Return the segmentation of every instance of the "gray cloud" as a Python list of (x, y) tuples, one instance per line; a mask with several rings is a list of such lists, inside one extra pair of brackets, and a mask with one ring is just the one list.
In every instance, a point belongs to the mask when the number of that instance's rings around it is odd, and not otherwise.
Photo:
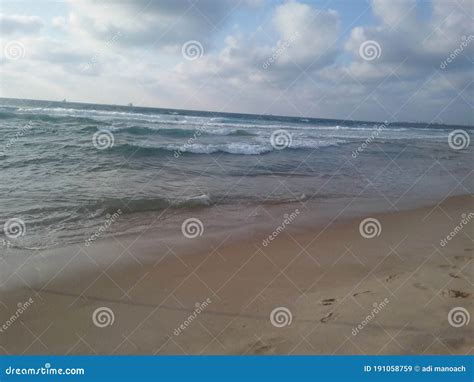
[(24, 34), (33, 34), (38, 32), (44, 25), (42, 21), (39, 17), (35, 16), (31, 16), (11, 15), (0, 14), (0, 29), (1, 33), (5, 35)]
[(223, 0), (219, 1), (205, 0), (198, 1), (178, 0), (162, 0), (158, 1), (140, 0), (123, 0), (119, 2), (111, 0), (98, 2), (93, 0), (75, 0), (70, 2), (71, 9), (70, 20), (71, 27), (80, 33), (89, 35), (94, 38), (105, 40), (118, 33), (122, 35), (119, 44), (133, 46), (152, 45), (157, 47), (175, 44), (181, 44), (188, 40), (210, 41), (213, 34), (226, 24), (226, 15), (235, 7), (248, 5), (235, 0)]
[[(74, 99), (79, 95), (89, 102), (126, 103), (192, 109), (298, 115), (344, 119), (429, 121), (473, 124), (472, 102), (474, 91), (472, 83), (472, 61), (474, 50), (474, 37), (470, 40), (473, 11), (469, 0), (452, 2), (433, 0), (430, 14), (420, 15), (418, 3), (413, 0), (373, 0), (371, 4), (375, 20), (374, 24), (354, 26), (347, 36), (341, 36), (343, 26), (338, 11), (318, 9), (312, 4), (295, 1), (280, 3), (268, 8), (270, 13), (263, 24), (255, 30), (239, 26), (232, 11), (235, 6), (240, 10), (263, 5), (258, 1), (202, 1), (198, 2), (131, 0), (98, 2), (82, 0), (70, 2), (69, 14), (54, 19), (53, 27), (62, 32), (61, 39), (53, 40), (49, 37), (22, 39), (28, 52), (24, 60), (7, 63), (12, 79), (16, 70), (26, 71), (35, 78), (33, 94), (41, 94), (41, 88), (49, 79), (52, 66), (59, 77), (54, 87), (49, 86), (43, 98), (51, 98), (51, 89), (62, 88), (60, 98)], [(204, 45), (204, 56), (190, 62), (181, 55), (181, 45), (187, 40), (198, 40)], [(373, 60), (367, 60), (360, 56), (360, 46), (370, 39), (380, 44), (380, 55)], [(6, 84), (12, 95), (16, 92), (13, 79)], [(442, 63), (454, 54), (454, 58), (443, 68)], [(100, 95), (90, 91), (90, 87), (101, 89)], [(459, 51), (459, 47), (467, 41), (471, 41)]]

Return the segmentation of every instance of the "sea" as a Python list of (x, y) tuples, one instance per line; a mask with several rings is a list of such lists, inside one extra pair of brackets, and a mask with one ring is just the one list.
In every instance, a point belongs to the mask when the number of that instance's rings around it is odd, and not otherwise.
[[(208, 231), (229, 225), (246, 226), (250, 218), (267, 220), (264, 209), (282, 205), (288, 213), (297, 208), (330, 219), (349, 211), (363, 215), (367, 211), (395, 210), (435, 203), (449, 196), (472, 193), (473, 127), (428, 123), (381, 121), (357, 121), (266, 115), (255, 115), (126, 106), (28, 100), (0, 98), (0, 251), (8, 246), (34, 250), (128, 234), (136, 234), (152, 228), (156, 234), (174, 229), (181, 233), (180, 222), (190, 216), (198, 216)], [(7, 236), (7, 222), (16, 222), (14, 233)]]

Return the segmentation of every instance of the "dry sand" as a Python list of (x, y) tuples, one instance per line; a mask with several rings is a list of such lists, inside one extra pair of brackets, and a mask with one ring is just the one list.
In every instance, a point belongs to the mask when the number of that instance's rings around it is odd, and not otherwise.
[[(262, 239), (272, 232), (260, 233), (238, 239), (231, 234), (207, 241), (206, 234), (194, 240), (183, 239), (183, 245), (156, 250), (152, 238), (134, 242), (133, 238), (98, 242), (86, 250), (73, 246), (42, 254), (41, 258), (27, 259), (11, 278), (32, 287), (2, 288), (0, 323), (5, 323), (17, 308), (17, 304), (32, 298), (33, 303), (0, 333), (1, 349), (5, 353), (24, 354), (471, 354), (473, 349), (472, 323), (456, 328), (448, 323), (448, 312), (457, 306), (473, 312), (472, 261), (474, 254), (472, 238), (474, 223), (470, 221), (445, 247), (439, 243), (462, 221), (462, 215), (473, 211), (472, 197), (453, 197), (434, 207), (370, 216), (379, 220), (382, 229), (379, 236), (371, 239), (363, 238), (359, 231), (360, 218), (302, 229), (288, 228), (266, 247), (262, 245)], [(113, 324), (100, 328), (93, 323), (92, 317), (95, 310), (104, 306), (113, 312)], [(291, 316), (291, 323), (277, 328), (270, 319), (272, 310), (284, 307)], [(368, 322), (363, 322), (379, 303), (383, 304)], [(205, 303), (197, 314), (195, 303)]]

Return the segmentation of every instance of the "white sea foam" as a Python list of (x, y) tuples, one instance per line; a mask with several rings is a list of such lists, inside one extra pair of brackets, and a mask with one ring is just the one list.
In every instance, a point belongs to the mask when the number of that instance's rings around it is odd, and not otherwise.
[(182, 146), (176, 145), (168, 145), (164, 148), (172, 151), (179, 150), (182, 152), (186, 152), (198, 154), (208, 154), (220, 152), (232, 154), (249, 155), (257, 155), (265, 153), (272, 151), (271, 146), (267, 146), (255, 144), (240, 143), (220, 144), (199, 144), (195, 143), (195, 144), (186, 145)]
[[(378, 125), (366, 123), (357, 126), (331, 125), (284, 123), (273, 123), (258, 117), (254, 119), (250, 117), (244, 121), (234, 118), (181, 115), (177, 113), (172, 114), (148, 113), (106, 110), (65, 108), (59, 107), (21, 107), (16, 110), (20, 113), (32, 113), (66, 117), (82, 117), (112, 122), (117, 120), (146, 122), (150, 124), (141, 127), (153, 130), (169, 126), (185, 127), (191, 129), (198, 127), (209, 134), (220, 135), (227, 135), (234, 134), (237, 129), (247, 130), (253, 134), (265, 136), (269, 130), (281, 129), (308, 134), (310, 138), (314, 137), (319, 138), (330, 134), (334, 138), (366, 138)], [(412, 128), (391, 126), (383, 132), (380, 138), (396, 139), (444, 139), (445, 129), (422, 128)], [(113, 126), (113, 130), (120, 130), (122, 127)]]

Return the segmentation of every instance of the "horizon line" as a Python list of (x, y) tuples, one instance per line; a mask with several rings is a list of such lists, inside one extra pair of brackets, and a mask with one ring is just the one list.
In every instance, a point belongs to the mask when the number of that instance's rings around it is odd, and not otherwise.
[(282, 115), (272, 114), (260, 114), (237, 112), (228, 112), (205, 110), (169, 108), (150, 106), (138, 106), (131, 103), (131, 105), (100, 103), (94, 103), (63, 100), (65, 101), (57, 100), (52, 100), (28, 98), (24, 98), (6, 97), (0, 96), (0, 99), (8, 100), (29, 101), (33, 101), (48, 102), (62, 104), (66, 103), (69, 104), (92, 105), (104, 106), (121, 107), (125, 108), (129, 107), (147, 109), (157, 109), (178, 111), (185, 112), (199, 112), (219, 114), (236, 115), (243, 115), (255, 117), (297, 118), (313, 120), (320, 120), (350, 122), (356, 122), (376, 124), (381, 124), (385, 123), (394, 124), (407, 124), (426, 125), (449, 126), (457, 126), (474, 128), (474, 125), (464, 124), (452, 124), (432, 122), (422, 121), (384, 121), (349, 119), (328, 118), (301, 116)]

